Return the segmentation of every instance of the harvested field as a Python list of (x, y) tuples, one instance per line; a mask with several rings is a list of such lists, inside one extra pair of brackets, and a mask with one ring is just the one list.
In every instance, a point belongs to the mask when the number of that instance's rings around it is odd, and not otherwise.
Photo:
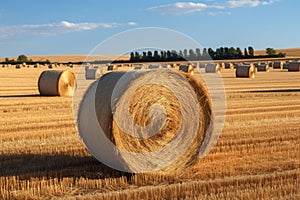
[[(39, 76), (44, 69), (40, 68), (25, 68), (17, 70), (13, 68), (0, 68), (0, 199), (49, 199), (53, 198), (72, 199), (152, 199), (164, 198), (168, 199), (179, 198), (222, 199), (299, 199), (300, 175), (300, 73), (277, 70), (272, 70), (268, 73), (264, 72), (258, 73), (254, 79), (236, 79), (234, 70), (225, 70), (221, 72), (226, 89), (227, 107), (225, 126), (217, 144), (205, 158), (198, 160), (192, 168), (170, 174), (131, 174), (115, 171), (98, 162), (86, 149), (78, 136), (72, 116), (72, 97), (40, 97), (37, 84)], [(78, 68), (64, 68), (75, 72)]]

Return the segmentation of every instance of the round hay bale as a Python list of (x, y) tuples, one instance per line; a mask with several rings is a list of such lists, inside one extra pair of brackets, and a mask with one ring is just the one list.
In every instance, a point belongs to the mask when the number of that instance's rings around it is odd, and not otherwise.
[(234, 67), (233, 63), (230, 63), (226, 62), (225, 65), (225, 69), (234, 69)]
[(199, 63), (199, 68), (205, 68), (207, 64), (208, 63)]
[(272, 69), (274, 62), (271, 62), (271, 60), (268, 64), (270, 68), (271, 67)]
[(267, 64), (258, 64), (256, 68), (257, 70), (255, 71), (260, 72), (264, 72), (262, 71), (269, 72), (270, 70), (269, 65)]
[(61, 71), (47, 70), (42, 72), (39, 78), (38, 83), (38, 87), (40, 95), (47, 96), (73, 96), (75, 88), (76, 88), (76, 81), (75, 76), (72, 72), (66, 71)]
[(144, 65), (141, 64), (136, 66), (132, 69), (135, 70), (140, 70), (144, 69)]
[(217, 73), (221, 71), (221, 68), (219, 63), (208, 63), (205, 68), (205, 72), (208, 73)]
[(189, 74), (193, 75), (194, 73), (194, 66), (192, 65), (180, 65), (179, 67), (179, 71), (182, 71)]
[(291, 72), (299, 72), (300, 70), (300, 62), (290, 62), (288, 67), (288, 71)]
[(287, 62), (289, 63), (284, 63), (283, 65), (283, 69), (289, 69), (289, 64), (291, 63)]
[(101, 69), (99, 68), (85, 68), (85, 77), (88, 81), (89, 79), (93, 80), (101, 77), (102, 74), (103, 76), (103, 73)]
[(37, 64), (34, 64), (34, 68), (39, 68), (39, 63), (35, 63)]
[(150, 65), (146, 68), (149, 69), (157, 69), (161, 68), (160, 65)]
[(257, 65), (257, 67), (256, 67), (258, 72), (265, 71), (265, 72), (269, 72), (270, 70), (268, 64), (259, 64), (261, 65)]
[(170, 64), (163, 64), (162, 66), (161, 64), (161, 68), (165, 69), (169, 69), (172, 68)]
[[(77, 123), (80, 136), (88, 149), (94, 157), (100, 161), (107, 160), (111, 166), (118, 165), (118, 170), (134, 172), (149, 172), (157, 170), (171, 172), (184, 169), (189, 166), (193, 165), (201, 153), (200, 148), (207, 149), (212, 147), (208, 146), (209, 141), (214, 139), (212, 132), (212, 127), (213, 121), (211, 100), (209, 95), (203, 84), (199, 82), (187, 73), (178, 73), (178, 71), (170, 69), (157, 69), (159, 70), (129, 71), (127, 73), (119, 71), (106, 74), (92, 84), (85, 94), (78, 113)], [(149, 133), (154, 129), (154, 133)], [(88, 119), (87, 116), (93, 116)]]
[(107, 71), (113, 71), (118, 70), (118, 67), (115, 65), (110, 65), (107, 67)]
[(236, 77), (249, 78), (254, 78), (255, 76), (256, 69), (255, 68), (253, 65), (243, 65), (236, 68)]
[(51, 69), (53, 68), (53, 64), (51, 62), (49, 65), (48, 63), (48, 68)]
[(283, 62), (281, 61), (274, 61), (273, 68), (274, 69), (282, 69), (283, 67)]
[(14, 68), (19, 69), (21, 68), (21, 64), (16, 64), (16, 67)]
[(219, 63), (221, 68), (224, 69), (225, 69), (225, 63)]

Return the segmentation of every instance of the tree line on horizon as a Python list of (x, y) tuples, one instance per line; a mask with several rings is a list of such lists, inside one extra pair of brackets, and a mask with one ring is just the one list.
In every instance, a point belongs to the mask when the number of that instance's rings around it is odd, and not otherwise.
[(196, 60), (206, 60), (211, 59), (215, 60), (238, 59), (261, 58), (266, 58), (285, 57), (285, 53), (278, 53), (272, 48), (266, 48), (266, 55), (261, 55), (255, 56), (253, 47), (249, 46), (248, 48), (244, 48), (243, 52), (238, 46), (238, 48), (230, 47), (231, 48), (225, 47), (221, 47), (214, 50), (211, 48), (203, 48), (201, 52), (201, 48), (191, 49), (186, 49), (177, 51), (175, 50), (165, 50), (157, 51), (159, 50), (138, 52), (139, 51), (131, 52), (130, 55), (130, 62), (142, 62), (165, 61), (173, 61)]

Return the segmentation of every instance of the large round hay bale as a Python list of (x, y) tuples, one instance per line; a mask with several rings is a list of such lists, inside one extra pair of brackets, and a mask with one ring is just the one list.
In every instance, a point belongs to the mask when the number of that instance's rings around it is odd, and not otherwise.
[(257, 67), (257, 71), (262, 72), (262, 71), (267, 72), (269, 72), (270, 71), (269, 66), (268, 64), (261, 64), (257, 65), (256, 69)]
[(201, 149), (211, 149), (209, 142), (215, 138), (213, 134), (213, 118), (212, 114), (211, 100), (209, 95), (203, 84), (199, 82), (187, 73), (181, 73), (176, 70), (170, 69), (157, 69), (159, 70), (128, 71), (127, 73), (119, 71), (106, 74), (91, 85), (81, 102), (77, 120), (78, 130), (81, 137), (86, 146), (93, 156), (100, 161), (105, 160), (109, 166), (119, 170), (134, 172), (149, 172), (158, 170), (172, 172), (175, 170), (181, 170), (195, 163), (198, 157), (204, 153)]
[(88, 81), (88, 79), (92, 79), (93, 80), (101, 77), (102, 74), (103, 76), (103, 73), (101, 69), (99, 68), (85, 68), (85, 77)]
[(283, 62), (281, 61), (274, 61), (273, 65), (273, 69), (282, 69), (283, 67)]
[(205, 72), (208, 73), (217, 73), (221, 71), (221, 68), (219, 63), (208, 63), (205, 68)]
[(76, 88), (76, 81), (75, 76), (72, 72), (66, 71), (61, 71), (47, 70), (42, 72), (39, 78), (38, 83), (38, 87), (40, 95), (47, 96), (73, 96), (75, 88)]
[(236, 77), (249, 78), (254, 78), (255, 76), (256, 69), (255, 68), (253, 65), (241, 65), (243, 66), (238, 66), (236, 69)]
[(293, 72), (299, 72), (300, 70), (300, 62), (290, 62), (288, 67), (288, 71)]
[(194, 66), (192, 65), (180, 65), (179, 67), (179, 71), (184, 71), (182, 72), (188, 73), (192, 75), (194, 74)]

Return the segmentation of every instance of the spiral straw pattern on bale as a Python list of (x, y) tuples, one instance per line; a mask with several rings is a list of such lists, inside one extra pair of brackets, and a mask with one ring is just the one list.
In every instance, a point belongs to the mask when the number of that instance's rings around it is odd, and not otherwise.
[[(86, 146), (89, 150), (99, 161), (109, 159), (109, 165), (117, 165), (121, 166), (119, 170), (134, 172), (146, 172), (153, 171), (153, 169), (170, 172), (183, 169), (193, 164), (198, 156), (204, 155), (207, 150), (211, 148), (210, 142), (215, 138), (213, 135), (213, 121), (211, 101), (207, 91), (202, 84), (186, 73), (181, 73), (172, 69), (160, 69), (156, 70), (130, 71), (126, 73), (120, 71), (106, 74), (90, 86), (82, 100), (78, 114), (77, 122), (79, 133)], [(92, 118), (86, 118), (92, 114)]]
[(40, 95), (47, 96), (73, 96), (75, 88), (76, 88), (76, 81), (75, 77), (73, 73), (68, 71), (62, 71), (46, 70), (48, 71), (43, 71), (40, 76), (38, 82), (38, 87)]
[(249, 78), (254, 78), (255, 76), (256, 68), (252, 65), (244, 65), (242, 66), (238, 66), (236, 69), (236, 77)]
[(217, 73), (221, 71), (221, 69), (220, 64), (216, 63), (208, 63), (205, 67), (205, 72), (208, 73)]
[(288, 67), (288, 71), (290, 71), (293, 72), (291, 71), (298, 72), (300, 71), (300, 62), (290, 62)]

